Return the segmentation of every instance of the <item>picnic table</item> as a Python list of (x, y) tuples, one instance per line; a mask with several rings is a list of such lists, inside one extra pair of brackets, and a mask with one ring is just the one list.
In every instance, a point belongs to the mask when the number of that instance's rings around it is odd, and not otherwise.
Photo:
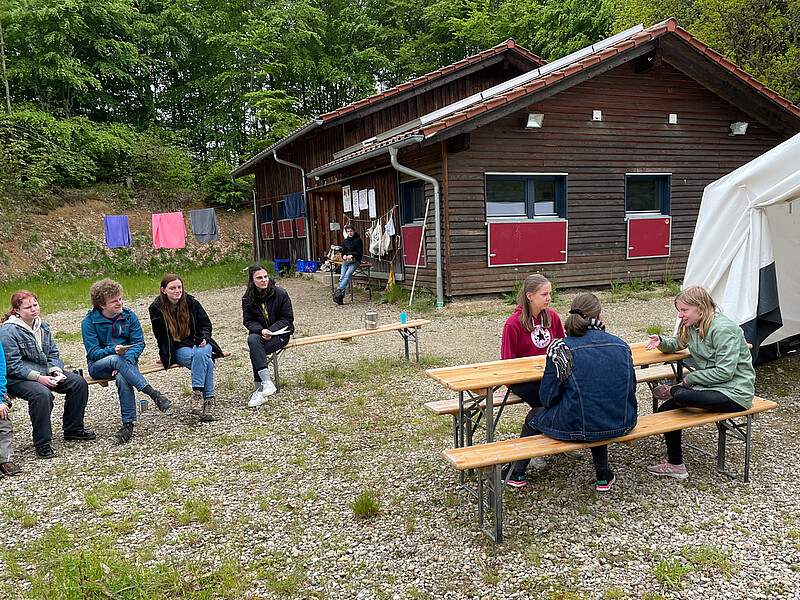
[[(458, 393), (459, 409), (456, 419), (456, 447), (470, 446), (473, 442), (473, 434), (483, 421), (487, 444), (493, 442), (495, 427), (504, 407), (508, 391), (495, 416), (494, 392), (501, 386), (541, 380), (545, 369), (546, 355), (432, 369), (425, 371), (430, 377), (452, 390)], [(656, 349), (646, 350), (646, 341), (630, 345), (634, 366), (639, 367), (660, 363), (671, 362), (677, 363), (676, 375), (679, 380), (682, 376), (683, 362), (692, 357), (687, 349), (676, 353), (665, 354)]]

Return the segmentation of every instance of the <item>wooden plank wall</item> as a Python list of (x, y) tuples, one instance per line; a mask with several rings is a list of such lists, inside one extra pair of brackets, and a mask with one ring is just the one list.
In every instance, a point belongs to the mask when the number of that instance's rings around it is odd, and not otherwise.
[[(704, 186), (780, 143), (784, 138), (722, 100), (664, 61), (660, 68), (635, 75), (632, 62), (472, 132), (470, 149), (448, 155), (449, 255), (448, 294), (453, 296), (508, 291), (516, 278), (538, 270), (564, 287), (609, 285), (612, 280), (678, 278), (683, 276)], [(488, 268), (484, 194), (484, 172), (568, 172), (568, 263), (555, 265)], [(632, 172), (672, 173), (672, 246), (670, 258), (626, 260), (626, 223), (624, 217), (624, 174)], [(528, 112), (545, 114), (543, 129), (526, 130), (523, 125)], [(729, 136), (729, 125), (737, 120), (751, 123), (745, 136)], [(592, 122), (592, 110), (602, 110), (603, 121)], [(668, 113), (678, 114), (678, 125), (668, 125)]]

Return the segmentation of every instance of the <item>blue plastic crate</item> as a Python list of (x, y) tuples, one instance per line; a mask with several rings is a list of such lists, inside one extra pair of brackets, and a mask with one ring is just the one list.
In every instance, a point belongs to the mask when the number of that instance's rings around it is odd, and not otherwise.
[(297, 271), (300, 272), (312, 273), (317, 271), (318, 267), (317, 262), (315, 261), (297, 260)]
[(274, 261), (275, 271), (276, 275), (279, 275), (287, 273), (291, 270), (291, 260), (287, 259), (275, 259)]

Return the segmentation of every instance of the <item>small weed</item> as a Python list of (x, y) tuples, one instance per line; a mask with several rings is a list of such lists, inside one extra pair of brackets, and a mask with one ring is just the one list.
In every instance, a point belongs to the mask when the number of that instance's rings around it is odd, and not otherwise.
[(154, 479), (157, 486), (162, 489), (169, 489), (172, 485), (172, 480), (170, 472), (166, 468), (162, 466), (157, 469), (154, 473)]
[(59, 331), (53, 335), (55, 341), (60, 342), (68, 342), (81, 340), (82, 336), (81, 332), (68, 333)]
[(249, 461), (239, 466), (240, 470), (248, 472), (259, 472), (264, 468), (263, 464), (257, 461)]
[(658, 325), (650, 325), (645, 330), (648, 335), (663, 335), (664, 331), (662, 327)]
[(732, 574), (733, 570), (732, 564), (730, 560), (730, 551), (726, 552), (712, 546), (701, 546), (682, 551), (682, 555), (693, 564), (696, 570), (705, 571), (713, 571), (721, 573), (727, 578)]
[(626, 594), (623, 590), (617, 587), (613, 587), (605, 591), (602, 597), (605, 599), (617, 599), (624, 598)]
[(380, 503), (377, 493), (371, 490), (365, 490), (360, 493), (353, 502), (349, 504), (350, 509), (352, 510), (356, 517), (363, 519), (368, 519), (376, 516), (380, 511)]
[(674, 590), (680, 590), (684, 584), (688, 574), (692, 572), (692, 568), (684, 565), (676, 558), (667, 558), (659, 560), (654, 571), (657, 580), (662, 586)]
[(184, 501), (183, 506), (183, 510), (178, 516), (178, 525), (186, 525), (192, 522), (205, 523), (209, 521), (212, 517), (212, 511), (210, 501), (203, 499), (195, 499), (191, 498)]

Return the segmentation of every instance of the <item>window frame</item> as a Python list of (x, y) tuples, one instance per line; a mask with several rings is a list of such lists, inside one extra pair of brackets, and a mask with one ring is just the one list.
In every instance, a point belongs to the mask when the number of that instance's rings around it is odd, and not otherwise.
[[(649, 172), (647, 173), (625, 173), (624, 182), (624, 207), (626, 216), (637, 216), (658, 215), (671, 216), (671, 183), (672, 173), (667, 173)], [(658, 184), (658, 208), (651, 210), (628, 210), (628, 183), (631, 181), (656, 181)]]
[(273, 213), (273, 208), (271, 204), (265, 204), (261, 206), (261, 223), (270, 223), (274, 222), (272, 217)]
[[(399, 182), (399, 189), (401, 225), (418, 224), (422, 224), (425, 218), (424, 211), (424, 206), (426, 183), (420, 179), (413, 179)], [(404, 193), (406, 189), (411, 189), (413, 185), (414, 190), (421, 188), (423, 203), (423, 211), (421, 215), (417, 215), (416, 206), (416, 196), (413, 198), (408, 198)], [(409, 214), (413, 214), (413, 218), (409, 219)]]
[[(485, 172), (484, 177), (484, 206), (487, 221), (523, 220), (540, 220), (567, 219), (568, 191), (568, 173), (562, 172)], [(503, 215), (490, 215), (488, 208), (489, 203), (488, 196), (488, 184), (492, 181), (520, 181), (524, 182), (524, 199), (525, 209), (524, 214), (520, 213)], [(555, 197), (553, 201), (554, 212), (536, 215), (535, 190), (536, 181), (555, 181)]]

